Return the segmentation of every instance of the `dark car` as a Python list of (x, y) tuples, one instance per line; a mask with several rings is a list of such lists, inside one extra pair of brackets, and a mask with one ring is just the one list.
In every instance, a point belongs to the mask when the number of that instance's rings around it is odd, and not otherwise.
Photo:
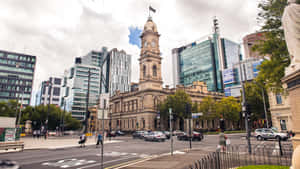
[(17, 162), (9, 160), (0, 160), (0, 168), (3, 169), (20, 169), (21, 168)]
[(125, 134), (125, 133), (119, 130), (117, 132), (116, 130), (116, 135), (119, 136), (124, 136)]
[[(195, 141), (200, 141), (204, 138), (202, 133), (197, 132), (193, 131), (193, 133), (192, 140)], [(190, 139), (190, 137), (186, 134), (188, 133), (183, 133), (185, 134), (179, 135), (178, 134), (177, 139), (180, 140), (186, 140), (186, 141)]]
[(116, 132), (114, 131), (110, 131), (112, 132), (107, 132), (107, 137), (116, 137)]

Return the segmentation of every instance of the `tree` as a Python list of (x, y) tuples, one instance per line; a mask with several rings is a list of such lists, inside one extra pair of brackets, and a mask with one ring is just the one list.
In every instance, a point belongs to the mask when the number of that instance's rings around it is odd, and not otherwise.
[(212, 120), (216, 118), (219, 118), (220, 116), (218, 112), (217, 114), (216, 107), (216, 102), (212, 97), (208, 96), (209, 97), (206, 97), (201, 101), (200, 106), (200, 112), (204, 113), (203, 114), (203, 118), (205, 119)]
[(16, 115), (19, 111), (17, 107), (17, 101), (13, 100), (9, 100), (8, 102), (3, 102), (5, 101), (0, 102), (0, 116), (9, 117), (15, 117)]
[(182, 90), (178, 90), (172, 95), (167, 96), (166, 100), (159, 104), (159, 106), (158, 106), (162, 120), (166, 120), (165, 121), (169, 119), (169, 108), (172, 108), (172, 113), (175, 121), (178, 120), (180, 120), (180, 127), (182, 130), (183, 126), (183, 119), (188, 117), (188, 115), (185, 111), (185, 108), (186, 104), (190, 104), (192, 103), (191, 98), (186, 92)]
[(236, 98), (235, 98), (231, 96), (229, 97), (225, 97), (221, 99), (221, 100), (217, 102), (216, 110), (224, 119), (228, 121), (232, 121), (233, 123), (238, 121), (239, 119), (239, 114), (241, 111), (241, 105)]
[(258, 13), (258, 19), (262, 24), (261, 31), (264, 32), (265, 39), (261, 41), (256, 45), (254, 45), (253, 50), (258, 51), (261, 55), (270, 57), (270, 59), (265, 61), (259, 66), (260, 72), (256, 80), (262, 84), (262, 82), (266, 82), (266, 87), (271, 90), (277, 92), (282, 90), (282, 84), (281, 80), (284, 75), (284, 69), (289, 65), (290, 61), (288, 52), (287, 47), (285, 42), (284, 33), (281, 20), (285, 6), (287, 5), (287, 0), (262, 0), (258, 7), (262, 10)]
[[(33, 106), (28, 106), (24, 109), (22, 110), (22, 114), (21, 123), (23, 123), (24, 124), (26, 120), (31, 120), (33, 125), (34, 130), (35, 129), (39, 129), (43, 124), (44, 126), (47, 117), (48, 107), (48, 105), (38, 105), (40, 106), (31, 107)], [(60, 108), (55, 105), (50, 105), (49, 108), (48, 125), (48, 129), (51, 130), (55, 130), (57, 126), (58, 127), (59, 127), (62, 119), (63, 114), (63, 110), (60, 109)], [(66, 112), (64, 116), (65, 126), (66, 129), (75, 130), (79, 129), (81, 126), (80, 122), (76, 119), (72, 118), (71, 114), (72, 113)]]
[(245, 83), (245, 91), (246, 99), (248, 106), (248, 111), (252, 114), (251, 119), (255, 121), (259, 119), (264, 118), (264, 109), (263, 96), (262, 94), (264, 91), (266, 106), (267, 111), (269, 106), (268, 101), (268, 97), (265, 91), (267, 90), (263, 87), (265, 86), (260, 86), (259, 84), (255, 83)]

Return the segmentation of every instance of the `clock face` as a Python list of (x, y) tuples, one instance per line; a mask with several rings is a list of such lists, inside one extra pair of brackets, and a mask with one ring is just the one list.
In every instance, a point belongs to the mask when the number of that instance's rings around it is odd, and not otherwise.
[(151, 43), (152, 47), (155, 47), (156, 44), (153, 40)]

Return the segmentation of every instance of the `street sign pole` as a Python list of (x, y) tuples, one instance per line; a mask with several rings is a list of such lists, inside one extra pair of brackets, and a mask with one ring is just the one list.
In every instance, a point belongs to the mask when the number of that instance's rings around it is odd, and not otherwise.
[(171, 156), (173, 156), (173, 139), (172, 124), (172, 108), (169, 108), (169, 119), (170, 129), (170, 133), (171, 147)]

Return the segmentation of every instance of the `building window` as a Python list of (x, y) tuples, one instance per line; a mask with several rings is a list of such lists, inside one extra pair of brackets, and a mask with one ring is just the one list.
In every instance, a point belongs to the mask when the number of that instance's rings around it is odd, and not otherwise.
[(282, 130), (287, 130), (286, 125), (286, 120), (280, 120), (281, 131)]
[(147, 66), (143, 65), (143, 75), (145, 78), (146, 74), (146, 67)]
[(56, 87), (54, 87), (53, 94), (55, 96), (60, 96), (60, 88)]
[(281, 95), (277, 93), (276, 96), (276, 103), (278, 104), (282, 104), (282, 99)]
[(153, 76), (156, 77), (157, 75), (157, 69), (156, 65), (153, 65)]

